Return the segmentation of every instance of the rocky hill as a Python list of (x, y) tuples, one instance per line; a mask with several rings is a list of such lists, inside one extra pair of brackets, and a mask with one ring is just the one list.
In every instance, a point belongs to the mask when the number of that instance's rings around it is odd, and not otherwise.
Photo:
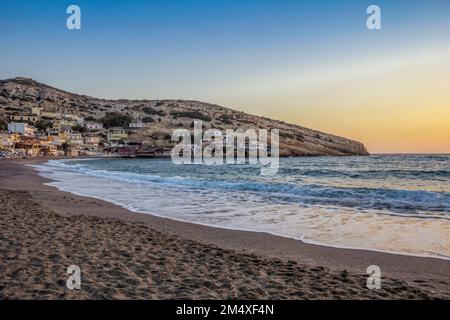
[(32, 107), (39, 107), (52, 111), (75, 114), (90, 119), (102, 119), (107, 113), (116, 112), (128, 115), (136, 121), (144, 121), (150, 125), (138, 131), (129, 138), (133, 141), (144, 142), (160, 146), (171, 146), (170, 135), (175, 128), (190, 128), (193, 120), (197, 119), (202, 120), (204, 129), (209, 128), (216, 128), (220, 130), (242, 128), (263, 128), (267, 129), (276, 128), (280, 129), (280, 156), (360, 155), (368, 155), (367, 151), (363, 144), (352, 140), (306, 128), (296, 125), (253, 115), (212, 104), (202, 102), (185, 100), (108, 100), (70, 93), (35, 81), (27, 78), (17, 78), (0, 81), (0, 117), (6, 122), (10, 114), (31, 112)]

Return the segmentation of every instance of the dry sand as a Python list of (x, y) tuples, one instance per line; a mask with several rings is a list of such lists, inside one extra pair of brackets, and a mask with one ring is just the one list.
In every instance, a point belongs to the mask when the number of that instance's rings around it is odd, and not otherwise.
[[(39, 176), (32, 168), (23, 166), (40, 160), (15, 161), (0, 160), (0, 298), (9, 299), (267, 299), (399, 299), (450, 298), (450, 260), (414, 257), (361, 250), (351, 250), (304, 244), (294, 240), (262, 233), (227, 230), (174, 221), (145, 214), (134, 213), (104, 201), (69, 194), (42, 184), (47, 181)], [(382, 289), (369, 291), (366, 286), (366, 267), (373, 264), (380, 266), (382, 271)], [(82, 274), (81, 290), (66, 289), (66, 268), (73, 264), (80, 266)]]

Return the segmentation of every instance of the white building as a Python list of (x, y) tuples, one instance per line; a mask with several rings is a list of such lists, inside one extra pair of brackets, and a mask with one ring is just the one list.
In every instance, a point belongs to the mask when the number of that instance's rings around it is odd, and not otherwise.
[(83, 145), (84, 141), (84, 140), (81, 134), (79, 133), (69, 133), (68, 136), (68, 141), (70, 145), (74, 145), (79, 146)]
[(97, 136), (85, 136), (84, 139), (84, 146), (87, 148), (98, 148), (101, 138)]
[(28, 115), (23, 114), (21, 115), (11, 115), (10, 118), (11, 121), (29, 121), (34, 122), (38, 120), (39, 118), (40, 117), (34, 114), (26, 114)]
[(75, 124), (83, 125), (84, 123), (85, 122), (83, 117), (74, 114), (64, 113), (62, 114), (62, 118), (67, 120), (70, 121), (77, 123)]
[(122, 128), (110, 128), (108, 134), (108, 141), (111, 142), (117, 142), (121, 140), (124, 140), (128, 138), (128, 134), (126, 129)]
[(149, 123), (137, 122), (133, 122), (135, 123), (130, 123), (129, 126), (131, 128), (142, 128), (149, 127), (150, 125)]
[(101, 130), (103, 129), (103, 125), (101, 123), (97, 122), (86, 122), (85, 127), (89, 130)]
[(40, 116), (42, 108), (37, 106), (33, 106), (32, 108), (31, 106), (31, 113), (36, 115)]
[(10, 134), (1, 134), (0, 132), (0, 149), (13, 149), (14, 145), (10, 136), (8, 135)]
[(12, 133), (17, 133), (21, 134), (25, 136), (34, 136), (35, 132), (35, 128), (26, 123), (12, 122), (11, 121), (8, 125), (8, 131)]
[(56, 119), (61, 118), (61, 114), (56, 112), (50, 111), (46, 111), (42, 110), (40, 111), (40, 115), (42, 118), (49, 119)]

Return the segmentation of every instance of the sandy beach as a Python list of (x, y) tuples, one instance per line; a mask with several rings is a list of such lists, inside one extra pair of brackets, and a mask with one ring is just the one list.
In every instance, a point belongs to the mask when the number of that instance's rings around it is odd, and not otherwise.
[[(0, 160), (0, 299), (417, 299), (450, 298), (450, 260), (417, 257), (361, 250), (342, 249), (308, 244), (295, 240), (262, 233), (222, 229), (171, 220), (147, 214), (134, 213), (110, 203), (60, 191), (44, 184), (47, 180), (39, 176), (33, 168), (25, 165), (45, 160)], [(382, 273), (382, 289), (370, 290), (366, 287), (366, 268), (371, 265), (379, 265)], [(70, 264), (81, 267), (82, 281), (80, 290), (68, 290), (66, 269)]]

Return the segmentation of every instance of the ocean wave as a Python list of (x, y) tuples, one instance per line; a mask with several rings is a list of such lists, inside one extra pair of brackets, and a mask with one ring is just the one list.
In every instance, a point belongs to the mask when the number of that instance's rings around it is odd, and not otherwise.
[(352, 170), (344, 169), (340, 170), (332, 169), (321, 169), (299, 168), (293, 168), (291, 169), (283, 170), (281, 174), (293, 174), (305, 177), (324, 177), (361, 179), (375, 179), (398, 178), (403, 179), (434, 180), (438, 180), (442, 179), (448, 181), (450, 178), (450, 170), (411, 170), (391, 169), (369, 170), (362, 169)]
[(260, 195), (264, 201), (281, 201), (305, 205), (322, 205), (348, 207), (363, 209), (388, 210), (396, 213), (437, 217), (450, 219), (450, 193), (421, 190), (404, 190), (380, 188), (346, 187), (333, 187), (314, 184), (284, 183), (277, 183), (254, 181), (226, 181), (214, 178), (210, 179), (195, 177), (170, 176), (166, 177), (154, 174), (148, 174), (120, 171), (114, 171), (103, 169), (94, 169), (85, 163), (72, 163), (61, 161), (52, 161), (43, 166), (49, 168), (77, 173), (90, 176), (117, 180), (128, 183), (151, 184), (190, 188), (195, 190), (202, 189), (231, 192), (247, 192)]

